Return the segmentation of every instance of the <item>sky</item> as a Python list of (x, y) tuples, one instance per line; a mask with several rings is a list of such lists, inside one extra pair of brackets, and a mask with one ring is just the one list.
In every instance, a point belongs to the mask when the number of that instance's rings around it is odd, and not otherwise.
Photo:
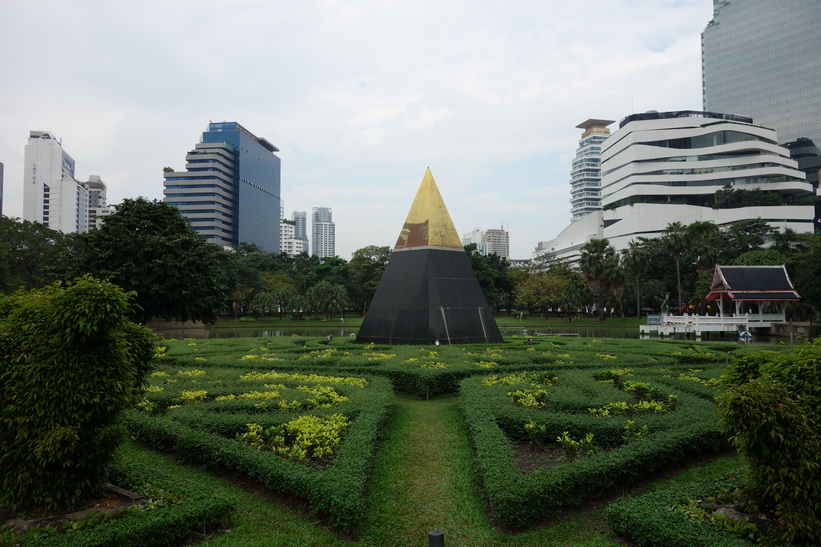
[(162, 200), (163, 167), (184, 170), (186, 153), (193, 148), (210, 121), (235, 121), (281, 149), (281, 194), (287, 214), (330, 206), (336, 226), (336, 254), (344, 259), (367, 245), (394, 245), (426, 170), (429, 166), (460, 236), (478, 228), (507, 228), (512, 259), (529, 258), (538, 242), (553, 239), (570, 223), (570, 167), (582, 131), (574, 126), (590, 118), (617, 120), (647, 110), (701, 110), (700, 34), (712, 16), (712, 0), (299, 0), (187, 0), (126, 2), (99, 0), (28, 0), (4, 3), (0, 26), (0, 162), (5, 164), (3, 215), (22, 217), (24, 149), (31, 129), (51, 131), (75, 160), (78, 181), (98, 174), (107, 185), (110, 205), (137, 196)]

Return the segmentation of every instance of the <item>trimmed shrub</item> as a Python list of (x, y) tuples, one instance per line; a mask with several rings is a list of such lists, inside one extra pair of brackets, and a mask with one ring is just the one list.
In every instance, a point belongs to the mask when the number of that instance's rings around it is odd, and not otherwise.
[(152, 332), (129, 322), (134, 294), (125, 292), (117, 286), (87, 276), (66, 284), (55, 284), (45, 288), (0, 299), (0, 446), (0, 504), (14, 510), (36, 509), (51, 511), (71, 508), (85, 498), (98, 492), (106, 477), (106, 471), (114, 450), (123, 437), (123, 431), (117, 421), (120, 411), (132, 401), (147, 372), (153, 351)]
[(608, 523), (615, 532), (629, 536), (637, 544), (642, 546), (689, 547), (696, 545), (706, 545), (718, 547), (733, 547), (752, 544), (704, 521), (694, 520), (672, 509), (693, 499), (702, 499), (716, 494), (721, 490), (733, 486), (733, 481), (726, 479), (717, 479), (683, 485), (621, 500), (609, 505), (604, 511)]

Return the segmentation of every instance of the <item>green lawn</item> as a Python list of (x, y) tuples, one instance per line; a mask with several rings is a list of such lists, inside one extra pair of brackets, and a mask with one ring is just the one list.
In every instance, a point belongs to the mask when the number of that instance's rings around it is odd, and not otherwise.
[[(639, 319), (632, 317), (622, 319), (618, 317), (607, 317), (604, 322), (600, 322), (597, 317), (585, 317), (568, 320), (563, 317), (555, 317), (541, 318), (537, 316), (525, 317), (521, 319), (507, 315), (498, 315), (495, 320), (499, 326), (511, 328), (516, 327), (528, 328), (551, 327), (555, 329), (562, 327), (580, 327), (599, 326), (621, 328), (638, 327), (638, 325), (646, 323), (646, 316)], [(218, 328), (265, 327), (335, 327), (341, 325), (338, 317), (331, 320), (324, 320), (320, 318), (311, 317), (301, 320), (294, 320), (287, 316), (281, 319), (277, 317), (241, 317), (237, 319), (230, 317), (220, 318), (213, 326)], [(355, 328), (361, 325), (363, 317), (354, 315), (346, 315), (344, 319), (344, 327), (349, 328)]]

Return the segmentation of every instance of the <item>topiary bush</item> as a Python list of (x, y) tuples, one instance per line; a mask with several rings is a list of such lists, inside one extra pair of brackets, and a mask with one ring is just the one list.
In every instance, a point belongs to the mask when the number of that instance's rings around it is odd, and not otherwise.
[(810, 345), (804, 345), (785, 353), (765, 352), (734, 360), (721, 379), (727, 390), (717, 398), (721, 430), (730, 436), (730, 440), (749, 465), (748, 480), (740, 493), (749, 508), (769, 515), (773, 521), (783, 523), (785, 527), (780, 539), (788, 542), (821, 543), (821, 463), (817, 460), (821, 449), (821, 339)]
[(57, 283), (42, 289), (0, 298), (0, 447), (0, 505), (15, 510), (51, 511), (69, 509), (98, 491), (105, 480), (107, 466), (125, 431), (118, 424), (118, 415), (132, 400), (148, 373), (154, 349), (152, 331), (129, 322), (134, 294), (125, 292), (113, 284), (86, 276), (65, 284)]

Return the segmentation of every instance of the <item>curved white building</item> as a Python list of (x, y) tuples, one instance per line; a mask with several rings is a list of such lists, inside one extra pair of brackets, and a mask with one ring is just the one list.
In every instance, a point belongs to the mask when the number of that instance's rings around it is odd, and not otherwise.
[[(617, 250), (626, 248), (632, 239), (660, 237), (670, 223), (678, 221), (685, 225), (698, 221), (709, 221), (723, 227), (740, 220), (761, 218), (777, 229), (789, 228), (800, 233), (813, 231), (813, 206), (797, 204), (803, 198), (814, 195), (814, 191), (788, 150), (778, 145), (776, 131), (755, 125), (750, 118), (698, 111), (650, 112), (626, 117), (615, 132), (602, 143), (602, 210), (576, 220), (555, 239), (542, 245), (543, 249), (553, 251), (559, 257), (573, 261), (578, 258), (579, 248), (591, 238), (607, 238)], [(761, 205), (732, 208), (713, 208), (718, 190), (744, 190), (770, 193)]]

